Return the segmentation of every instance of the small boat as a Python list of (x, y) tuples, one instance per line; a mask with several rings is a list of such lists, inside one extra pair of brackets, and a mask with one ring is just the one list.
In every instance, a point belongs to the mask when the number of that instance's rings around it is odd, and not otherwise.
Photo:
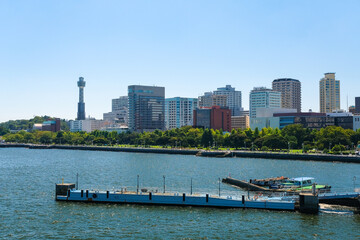
[(321, 190), (330, 190), (331, 186), (327, 185), (316, 184), (315, 181), (316, 180), (312, 177), (300, 177), (296, 178), (292, 178), (287, 180), (279, 186), (281, 187), (279, 188), (287, 188), (294, 189), (297, 191), (311, 191), (312, 187), (312, 186), (315, 182), (315, 188)]
[(312, 191), (312, 185), (315, 183), (315, 189), (323, 191), (329, 191), (332, 186), (317, 184), (314, 181), (315, 179), (311, 177), (306, 177), (290, 178), (281, 176), (283, 177), (268, 178), (262, 179), (251, 179), (247, 182), (248, 181), (239, 180), (228, 177), (223, 179), (223, 182), (243, 188), (254, 191), (261, 191), (284, 192), (291, 192)]

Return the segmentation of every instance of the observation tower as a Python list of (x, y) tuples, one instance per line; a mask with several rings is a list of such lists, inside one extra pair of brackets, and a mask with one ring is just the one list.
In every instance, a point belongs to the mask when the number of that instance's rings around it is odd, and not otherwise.
[(79, 89), (79, 101), (78, 105), (77, 120), (85, 120), (85, 111), (84, 94), (84, 90), (86, 83), (83, 77), (80, 77), (78, 82), (77, 82)]

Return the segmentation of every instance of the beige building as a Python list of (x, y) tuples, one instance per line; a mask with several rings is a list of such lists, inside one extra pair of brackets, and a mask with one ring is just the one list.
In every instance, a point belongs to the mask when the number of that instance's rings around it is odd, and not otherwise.
[(212, 106), (228, 107), (227, 106), (227, 96), (225, 95), (213, 95), (212, 98)]
[(272, 83), (272, 89), (276, 91), (281, 92), (281, 106), (282, 108), (291, 109), (297, 109), (297, 112), (301, 112), (301, 82), (298, 80), (290, 78), (281, 78), (279, 79), (275, 79)]
[(231, 119), (231, 125), (232, 129), (239, 129), (244, 130), (250, 128), (250, 123), (248, 114), (243, 116), (232, 116)]
[(339, 80), (335, 80), (335, 73), (325, 73), (325, 77), (320, 80), (319, 88), (320, 90), (320, 112), (323, 113), (330, 113), (336, 110), (340, 110), (340, 82)]

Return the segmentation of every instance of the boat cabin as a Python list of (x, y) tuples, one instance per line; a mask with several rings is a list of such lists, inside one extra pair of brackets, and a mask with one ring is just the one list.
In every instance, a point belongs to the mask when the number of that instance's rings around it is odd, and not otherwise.
[(284, 183), (285, 186), (289, 186), (289, 187), (293, 186), (297, 186), (301, 187), (310, 186), (314, 183), (314, 178), (310, 177), (300, 177), (296, 178), (292, 178), (288, 180)]

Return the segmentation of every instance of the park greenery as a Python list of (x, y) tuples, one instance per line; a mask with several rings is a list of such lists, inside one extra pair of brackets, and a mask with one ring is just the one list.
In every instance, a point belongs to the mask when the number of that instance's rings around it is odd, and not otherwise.
[[(2, 131), (6, 130), (13, 131), (25, 130), (26, 131), (33, 129), (34, 124), (41, 123), (55, 118), (47, 116), (35, 116), (35, 117), (29, 120), (21, 119), (23, 120), (11, 120), (6, 122), (0, 123), (0, 137), (2, 134), (3, 136)], [(61, 129), (65, 131), (70, 131), (69, 126), (65, 120), (61, 120)]]
[(194, 128), (190, 126), (164, 131), (156, 130), (152, 132), (145, 132), (141, 133), (131, 132), (122, 133), (102, 131), (97, 130), (90, 133), (84, 132), (79, 132), (61, 131), (56, 133), (45, 131), (26, 131), (22, 130), (15, 133), (8, 132), (7, 129), (0, 127), (0, 132), (6, 142), (17, 143), (52, 144), (81, 145), (113, 146), (128, 145), (134, 146), (155, 147), (210, 148), (214, 149), (225, 148), (270, 151), (284, 151), (296, 149), (306, 152), (318, 150), (326, 153), (330, 152), (337, 153), (353, 149), (356, 145), (360, 143), (360, 131), (355, 131), (334, 126), (330, 126), (317, 131), (304, 128), (299, 124), (285, 126), (282, 130), (269, 128), (260, 129), (233, 130), (229, 133), (221, 130)]

